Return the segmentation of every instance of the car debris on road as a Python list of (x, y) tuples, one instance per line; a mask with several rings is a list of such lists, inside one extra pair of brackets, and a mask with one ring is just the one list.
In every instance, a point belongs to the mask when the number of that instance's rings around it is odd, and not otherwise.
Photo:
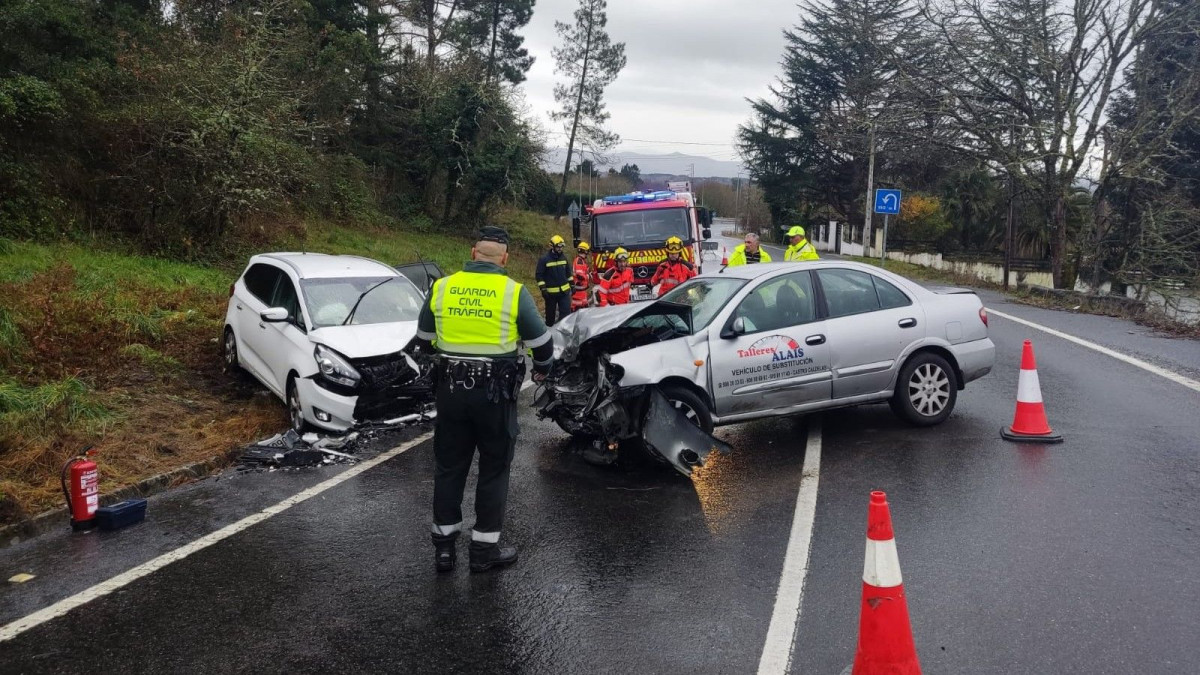
[(302, 435), (291, 429), (259, 441), (246, 448), (237, 461), (244, 468), (304, 467), (345, 462), (356, 462), (359, 458), (355, 453), (362, 443), (382, 433), (401, 429), (407, 426), (430, 421), (437, 416), (430, 403), (422, 412), (413, 413), (396, 418), (357, 426), (351, 432), (340, 435), (323, 435), (310, 432)]

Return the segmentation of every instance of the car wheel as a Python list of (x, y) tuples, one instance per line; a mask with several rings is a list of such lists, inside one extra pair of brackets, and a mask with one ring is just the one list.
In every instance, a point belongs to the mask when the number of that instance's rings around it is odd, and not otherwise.
[(893, 411), (900, 417), (917, 426), (930, 426), (942, 423), (952, 412), (955, 407), (958, 389), (956, 373), (944, 357), (928, 352), (921, 352), (909, 359), (901, 369), (894, 394), (890, 402)]
[(240, 375), (245, 372), (240, 364), (236, 338), (231, 327), (226, 327), (223, 336), (223, 369), (225, 373), (236, 375)]
[(706, 432), (711, 434), (714, 428), (711, 412), (707, 404), (697, 395), (688, 388), (678, 385), (669, 384), (660, 386), (660, 390), (672, 405), (683, 412), (694, 424)]
[(293, 429), (300, 433), (307, 431), (310, 426), (303, 415), (303, 409), (295, 379), (291, 378), (288, 383), (286, 401), (290, 423)]

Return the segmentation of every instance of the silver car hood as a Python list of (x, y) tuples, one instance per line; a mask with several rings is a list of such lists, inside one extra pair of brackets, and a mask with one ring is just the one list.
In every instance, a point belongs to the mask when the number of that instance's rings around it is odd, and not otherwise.
[[(555, 358), (571, 361), (576, 357), (579, 347), (592, 338), (620, 327), (628, 321), (641, 314), (659, 310), (661, 306), (659, 302), (643, 302), (604, 307), (584, 308), (570, 314), (551, 328)], [(668, 302), (668, 306), (678, 306)]]

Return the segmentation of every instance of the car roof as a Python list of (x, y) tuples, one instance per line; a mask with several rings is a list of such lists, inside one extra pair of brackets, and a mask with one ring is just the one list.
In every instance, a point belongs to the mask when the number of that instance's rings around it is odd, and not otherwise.
[(381, 262), (360, 256), (299, 252), (275, 252), (256, 255), (251, 260), (251, 264), (265, 259), (288, 266), (294, 271), (299, 278), (328, 278), (374, 276), (394, 276), (398, 275), (395, 269)]
[(713, 273), (707, 273), (703, 276), (721, 275), (744, 279), (752, 279), (767, 275), (784, 270), (796, 270), (803, 266), (811, 267), (818, 266), (824, 268), (832, 267), (877, 272), (884, 271), (880, 268), (872, 265), (852, 261), (836, 260), (820, 260), (818, 261), (790, 262), (779, 262), (748, 264), (730, 267), (726, 267), (721, 271)]

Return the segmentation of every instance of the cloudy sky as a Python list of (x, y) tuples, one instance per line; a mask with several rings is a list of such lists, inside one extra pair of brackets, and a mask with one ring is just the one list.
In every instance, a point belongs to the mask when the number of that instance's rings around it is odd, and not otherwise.
[[(613, 40), (626, 43), (627, 66), (606, 93), (611, 128), (623, 137), (619, 150), (646, 153), (683, 152), (722, 160), (737, 160), (732, 144), (737, 125), (748, 119), (749, 107), (744, 99), (763, 96), (778, 73), (783, 44), (782, 30), (797, 22), (796, 0), (608, 0), (608, 33)], [(557, 43), (554, 21), (570, 21), (579, 0), (537, 0), (533, 19), (524, 32), (528, 49), (537, 59), (523, 86), (530, 112), (549, 133), (550, 146), (566, 147), (560, 125), (551, 123), (546, 114), (555, 107), (552, 92), (556, 78), (551, 50)]]

